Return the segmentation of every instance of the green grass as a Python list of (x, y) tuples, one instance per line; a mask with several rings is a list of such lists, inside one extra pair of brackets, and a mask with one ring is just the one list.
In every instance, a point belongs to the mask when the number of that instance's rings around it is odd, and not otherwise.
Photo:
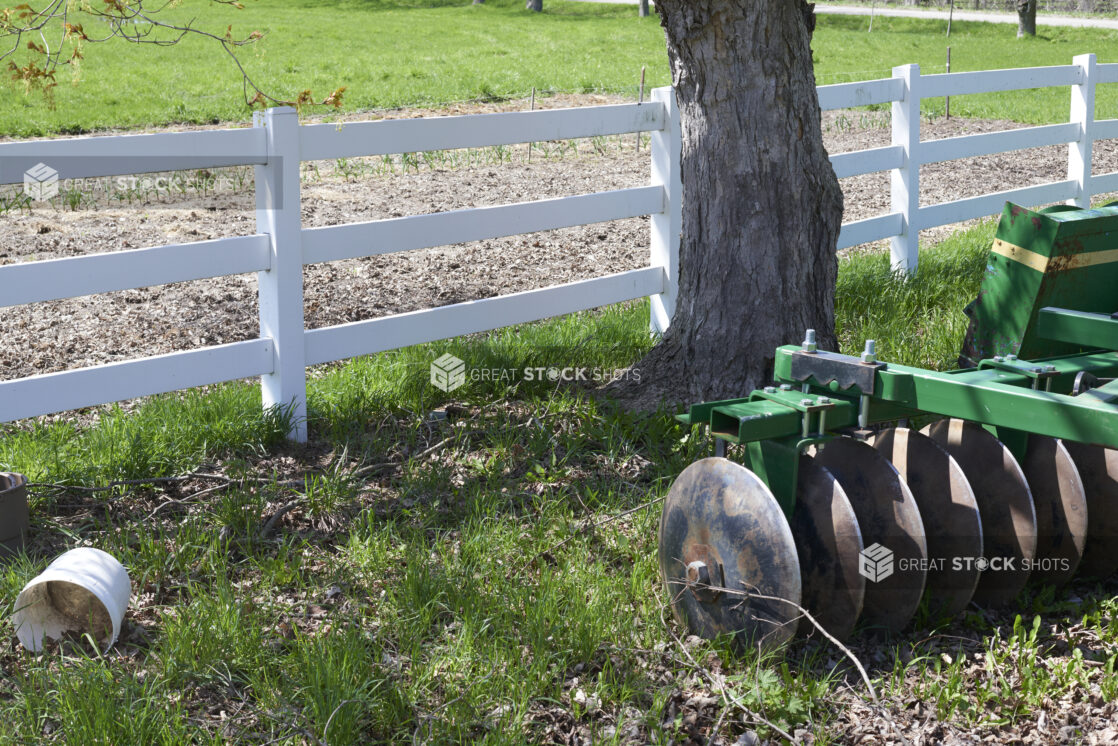
[(935, 369), (955, 368), (968, 320), (961, 310), (976, 297), (986, 268), (985, 259), (993, 239), (996, 222), (991, 220), (957, 232), (933, 248), (921, 250), (918, 275), (909, 279), (891, 271), (889, 254), (878, 252), (853, 253), (842, 262), (836, 289), (836, 325), (841, 351), (847, 354), (861, 353), (865, 339), (876, 339), (878, 356), (897, 363)]
[[(609, 744), (634, 727), (644, 741), (706, 737), (724, 710), (722, 732), (736, 738), (741, 707), (788, 731), (804, 727), (823, 743), (841, 742), (841, 692), (860, 685), (824, 646), (799, 644), (776, 660), (734, 655), (724, 641), (677, 644), (660, 586), (656, 552), (659, 497), (682, 468), (711, 449), (705, 437), (684, 430), (664, 412), (644, 417), (615, 410), (577, 386), (522, 380), (525, 367), (571, 366), (613, 370), (633, 363), (649, 348), (646, 302), (402, 350), (311, 371), (309, 408), (313, 441), (303, 448), (284, 443), (285, 417), (259, 414), (257, 387), (241, 383), (153, 398), (130, 414), (108, 407), (94, 424), (0, 425), (0, 469), (21, 470), (37, 482), (91, 486), (189, 473), (224, 474), (228, 479), (124, 485), (102, 492), (33, 487), (34, 540), (29, 554), (0, 567), (0, 635), (10, 639), (15, 594), (53, 555), (81, 543), (113, 552), (132, 572), (134, 599), (121, 643), (104, 656), (78, 643), (36, 657), (8, 645), (0, 651), (0, 743), (64, 739), (69, 743), (328, 742), (522, 743), (578, 734)], [(920, 634), (873, 672), (879, 689), (901, 702), (920, 691), (943, 720), (972, 728), (1019, 722), (1048, 697), (1078, 696), (1088, 684), (1114, 688), (1115, 638), (1110, 601), (1068, 602), (1048, 592), (1026, 601), (1048, 620), (1071, 613), (1104, 641), (1102, 663), (1068, 658), (1056, 672), (1035, 660), (1055, 643), (1048, 626), (970, 615), (957, 623), (988, 662), (979, 680), (960, 662), (945, 663)], [(838, 317), (844, 349), (854, 349), (871, 332), (889, 360), (910, 344), (926, 350), (905, 362), (947, 364), (962, 341), (959, 310), (984, 267), (991, 228), (987, 224), (923, 251), (920, 276), (906, 283), (889, 274), (881, 256), (858, 255), (840, 261)], [(509, 376), (474, 377), (449, 396), (428, 384), (429, 363), (444, 352), (454, 352), (474, 370), (510, 371)], [(696, 718), (687, 692), (711, 692), (716, 671), (723, 688)]]
[[(636, 96), (641, 66), (647, 67), (649, 87), (669, 84), (669, 74), (663, 33), (655, 16), (640, 20), (630, 6), (547, 0), (544, 14), (527, 13), (519, 0), (493, 0), (477, 6), (459, 2), (397, 2), (358, 0), (254, 0), (242, 11), (195, 1), (168, 12), (170, 18), (198, 17), (201, 28), (222, 33), (228, 24), (245, 33), (258, 28), (268, 37), (240, 54), (249, 73), (267, 90), (288, 98), (309, 87), (320, 99), (336, 86), (345, 85), (347, 111), (527, 95), (530, 90), (580, 92), (607, 91)], [(5, 105), (0, 110), (0, 135), (26, 136), (183, 122), (247, 121), (238, 71), (220, 50), (200, 39), (189, 39), (176, 47), (160, 48), (119, 43), (86, 45), (80, 83), (72, 86), (67, 71), (61, 72), (53, 109), (38, 92), (26, 93), (9, 81), (2, 82)], [(928, 72), (942, 72), (945, 52), (944, 21), (876, 18), (873, 33), (867, 33), (868, 18), (820, 16), (813, 46), (819, 84), (888, 76), (894, 65), (916, 62)], [(1118, 62), (1114, 30), (1043, 28), (1036, 39), (1017, 41), (1012, 25), (955, 22), (950, 40), (955, 71), (1069, 63), (1074, 55), (1094, 51), (1102, 62)], [(1069, 94), (1065, 88), (955, 98), (952, 113), (1035, 122), (1066, 120)], [(1099, 88), (1099, 112), (1112, 111), (1118, 102), (1118, 85)], [(943, 101), (928, 101), (927, 112), (937, 113)]]

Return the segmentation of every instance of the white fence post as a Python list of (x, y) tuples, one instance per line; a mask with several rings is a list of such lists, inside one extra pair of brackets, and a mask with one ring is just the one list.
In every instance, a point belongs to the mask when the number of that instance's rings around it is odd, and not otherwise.
[(1079, 140), (1068, 144), (1068, 179), (1077, 182), (1077, 196), (1067, 201), (1067, 204), (1085, 208), (1090, 207), (1091, 197), (1092, 155), (1095, 103), (1096, 69), (1096, 57), (1093, 53), (1073, 57), (1073, 64), (1082, 69), (1082, 82), (1071, 87), (1070, 121), (1080, 124)]
[(270, 237), (271, 268), (258, 273), (260, 337), (273, 339), (274, 370), (261, 377), (263, 406), (291, 407), (293, 423), (287, 437), (299, 442), (307, 441), (306, 404), (306, 388), (300, 202), (300, 171), (299, 126), (296, 109), (281, 107), (254, 114), (254, 125), (266, 128), (268, 149), (268, 164), (255, 167), (257, 231)]
[(911, 64), (893, 68), (893, 77), (904, 80), (904, 97), (891, 105), (892, 132), (892, 144), (902, 146), (904, 150), (904, 159), (901, 167), (891, 171), (891, 211), (902, 213), (902, 229), (900, 234), (891, 238), (891, 263), (894, 270), (902, 270), (910, 273), (915, 272), (918, 264), (918, 250), (919, 228), (917, 221), (919, 206), (919, 195), (920, 93), (919, 88), (920, 74), (919, 65)]
[(662, 294), (651, 296), (651, 314), (650, 325), (653, 332), (661, 334), (667, 330), (675, 311), (678, 287), (683, 194), (680, 167), (682, 146), (679, 110), (673, 88), (663, 87), (652, 90), (651, 103), (665, 106), (666, 115), (663, 129), (651, 133), (651, 184), (664, 187), (664, 204), (662, 212), (651, 214), (651, 266), (663, 268), (665, 275), (665, 288)]

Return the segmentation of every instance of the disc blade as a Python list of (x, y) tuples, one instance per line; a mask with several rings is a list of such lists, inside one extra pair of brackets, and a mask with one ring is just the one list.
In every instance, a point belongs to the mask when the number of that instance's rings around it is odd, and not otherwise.
[(973, 564), (966, 566), (955, 560), (960, 557), (977, 557), (982, 555), (983, 543), (980, 514), (974, 493), (962, 469), (944, 448), (931, 438), (917, 431), (906, 428), (893, 428), (879, 432), (872, 443), (896, 468), (914, 496), (925, 528), (929, 559), (926, 586), (930, 613), (939, 616), (954, 616), (963, 611), (970, 602), (981, 574)]
[(940, 443), (957, 461), (969, 481), (977, 502), (982, 520), (983, 552), (979, 558), (961, 557), (963, 563), (974, 561), (981, 572), (973, 599), (977, 604), (994, 605), (1006, 603), (1016, 597), (1028, 580), (1030, 572), (1028, 568), (1036, 557), (1036, 519), (1033, 502), (1026, 478), (1015, 457), (995, 436), (976, 424), (956, 419), (938, 421), (921, 430)]
[[(789, 524), (771, 491), (753, 472), (724, 458), (707, 458), (689, 465), (674, 482), (666, 498), (660, 526), (659, 559), (664, 582), (677, 617), (695, 634), (708, 639), (731, 632), (743, 646), (777, 647), (794, 635), (801, 612), (798, 607), (801, 601), (800, 567)], [(697, 565), (710, 576), (709, 585), (728, 590), (712, 593), (687, 573)], [(771, 599), (750, 597), (751, 592)]]
[[(805, 455), (800, 457), (795, 506), (791, 522), (792, 533), (797, 547), (801, 571), (803, 605), (826, 631), (842, 641), (851, 634), (862, 608), (866, 582), (859, 572), (859, 556), (864, 548), (860, 530), (850, 501), (835, 477), (811, 457)], [(800, 623), (800, 634), (810, 635), (815, 632), (814, 626), (805, 618)]]
[(860, 556), (859, 572), (868, 580), (865, 589), (862, 617), (866, 625), (897, 633), (907, 625), (918, 607), (925, 583), (927, 552), (922, 521), (914, 498), (894, 467), (873, 446), (848, 438), (839, 438), (825, 443), (814, 459), (834, 475), (850, 500), (866, 547)]
[(1032, 493), (1037, 523), (1036, 559), (1032, 569), (1032, 581), (1058, 586), (1068, 581), (1075, 572), (1082, 559), (1087, 539), (1088, 507), (1083, 482), (1069, 452), (1061, 442), (1051, 437), (1030, 435), (1026, 454), (1021, 464)]
[(1063, 441), (1081, 477), (1085, 491), (1089, 521), (1087, 540), (1079, 570), (1084, 576), (1104, 578), (1118, 570), (1118, 451), (1099, 446)]

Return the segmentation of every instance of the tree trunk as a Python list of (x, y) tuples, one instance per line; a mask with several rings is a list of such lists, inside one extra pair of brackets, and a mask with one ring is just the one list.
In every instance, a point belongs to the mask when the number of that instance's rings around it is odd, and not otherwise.
[(640, 0), (639, 7), (639, 17), (647, 17), (649, 14), (649, 0)]
[(1027, 35), (1032, 36), (1036, 36), (1036, 24), (1037, 0), (1017, 0), (1017, 10), (1019, 23), (1018, 28), (1017, 37), (1021, 38)]
[(542, 11), (542, 0), (527, 0), (526, 5), (526, 9), (538, 12)]
[(823, 143), (810, 46), (815, 7), (796, 0), (656, 0), (666, 39), (681, 114), (683, 205), (679, 292), (675, 316), (659, 344), (634, 367), (641, 371), (639, 386), (623, 384), (613, 392), (629, 406), (643, 408), (661, 401), (676, 403), (742, 396), (771, 381), (775, 347), (802, 341), (806, 327), (818, 330), (820, 348), (834, 349), (833, 306), (837, 264), (835, 249), (842, 213), (842, 195)]

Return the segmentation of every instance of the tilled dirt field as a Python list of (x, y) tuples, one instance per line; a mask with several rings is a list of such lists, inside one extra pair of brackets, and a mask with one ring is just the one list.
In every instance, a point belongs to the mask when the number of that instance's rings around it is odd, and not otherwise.
[[(563, 283), (643, 266), (648, 260), (648, 219), (641, 218), (383, 256), (307, 266), (304, 273), (306, 326), (314, 328)], [(455, 153), (388, 164), (381, 158), (304, 164), (302, 214), (305, 227), (323, 226), (645, 185), (650, 177), (647, 145), (637, 153), (633, 135), (566, 143), (536, 144), (530, 161), (527, 146)], [(242, 275), (6, 308), (0, 319), (0, 379), (10, 379), (257, 337), (256, 277)], [(139, 186), (129, 202), (109, 201), (92, 192), (73, 196), (77, 209), (55, 204), (0, 213), (0, 263), (26, 262), (255, 233), (251, 169), (240, 170), (240, 189), (179, 192)], [(1060, 146), (927, 166), (922, 171), (922, 202), (926, 204), (1065, 178), (1066, 151)], [(824, 128), (828, 150), (836, 153), (889, 144), (888, 119), (884, 113), (828, 112)], [(888, 173), (843, 179), (846, 221), (873, 216), (889, 209)], [(923, 123), (924, 140), (1016, 127), (1001, 121), (939, 119)], [(1118, 170), (1118, 149), (1102, 142), (1096, 147), (1095, 174)], [(525, 108), (524, 102), (407, 113), (433, 115)], [(592, 105), (611, 101), (600, 96), (564, 96), (542, 102), (544, 106)], [(949, 233), (943, 227), (924, 238)]]

